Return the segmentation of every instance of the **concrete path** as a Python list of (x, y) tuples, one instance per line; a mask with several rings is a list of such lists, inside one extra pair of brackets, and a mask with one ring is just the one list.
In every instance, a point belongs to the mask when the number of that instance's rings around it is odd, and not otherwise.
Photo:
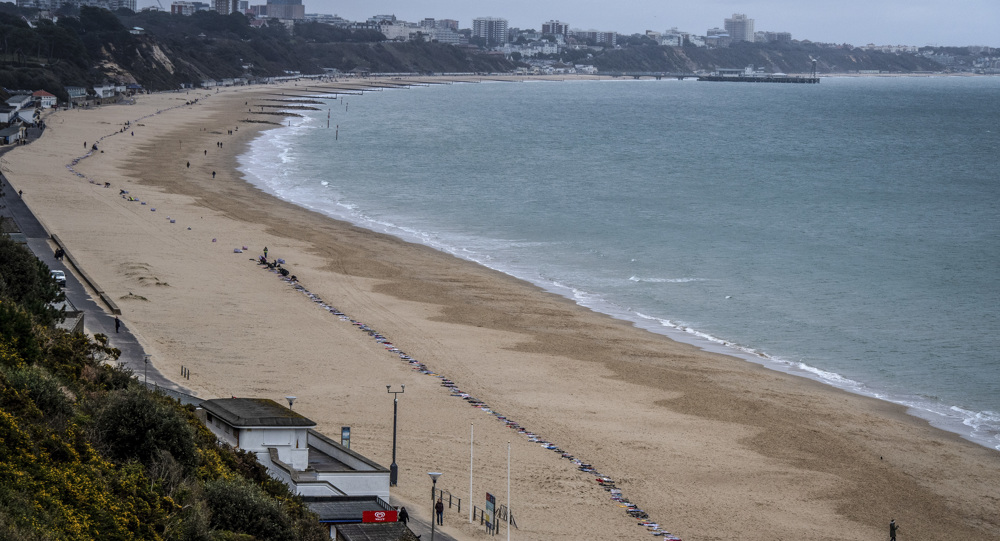
[[(52, 270), (62, 270), (66, 273), (67, 281), (64, 291), (68, 300), (79, 310), (84, 312), (84, 322), (86, 329), (91, 335), (101, 333), (109, 337), (109, 346), (118, 348), (121, 352), (119, 362), (131, 369), (140, 381), (147, 381), (147, 385), (189, 393), (190, 391), (172, 382), (155, 367), (156, 359), (151, 359), (148, 364), (144, 362), (145, 352), (134, 336), (129, 331), (125, 316), (121, 318), (121, 329), (116, 333), (114, 315), (109, 312), (104, 304), (97, 302), (80, 281), (69, 263), (55, 259), (49, 234), (31, 211), (28, 204), (31, 197), (30, 186), (12, 186), (6, 177), (0, 173), (1, 191), (3, 195), (0, 199), (5, 208), (0, 209), (0, 215), (12, 217), (26, 238), (29, 249)], [(25, 192), (22, 196), (18, 194), (18, 189)]]

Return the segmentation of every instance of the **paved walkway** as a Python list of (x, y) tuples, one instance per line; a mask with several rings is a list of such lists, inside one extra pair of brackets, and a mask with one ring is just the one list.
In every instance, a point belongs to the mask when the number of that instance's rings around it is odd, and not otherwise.
[[(53, 247), (49, 244), (50, 235), (32, 213), (26, 201), (30, 201), (30, 186), (12, 185), (4, 175), (0, 174), (2, 196), (0, 200), (5, 207), (0, 210), (0, 215), (12, 218), (26, 237), (29, 249), (52, 270), (64, 270), (68, 281), (64, 290), (67, 298), (76, 308), (84, 313), (84, 323), (87, 331), (91, 334), (103, 333), (109, 337), (109, 345), (122, 351), (119, 362), (131, 369), (141, 381), (148, 381), (147, 385), (162, 387), (183, 392), (191, 392), (176, 384), (160, 373), (155, 366), (155, 359), (151, 359), (148, 365), (144, 362), (145, 352), (134, 336), (129, 331), (126, 321), (122, 319), (121, 330), (116, 333), (114, 316), (107, 311), (105, 306), (96, 302), (68, 265), (55, 259)], [(24, 191), (23, 197), (18, 194), (18, 190)]]
[[(416, 517), (410, 511), (407, 525), (412, 532), (420, 537), (420, 541), (429, 541), (431, 538), (431, 525), (429, 521), (425, 521)], [(456, 538), (446, 534), (435, 526), (434, 541), (457, 541)], [(412, 511), (413, 507), (411, 503), (403, 502), (399, 501), (390, 494), (390, 504), (393, 508), (397, 508), (401, 505)], [(445, 522), (449, 520), (468, 520), (455, 516), (451, 516), (446, 512), (444, 516)]]

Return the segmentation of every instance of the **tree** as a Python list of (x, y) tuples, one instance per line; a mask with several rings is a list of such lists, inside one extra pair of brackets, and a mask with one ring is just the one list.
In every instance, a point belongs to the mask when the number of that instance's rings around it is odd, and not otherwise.
[(51, 305), (65, 298), (62, 291), (51, 277), (48, 267), (34, 256), (27, 248), (14, 242), (5, 234), (0, 234), (0, 300), (9, 300), (20, 305), (43, 325), (51, 325), (62, 318), (62, 313)]
[(134, 387), (111, 393), (106, 402), (98, 411), (94, 419), (94, 427), (97, 438), (103, 445), (108, 455), (114, 459), (123, 462), (133, 458), (146, 466), (160, 457), (161, 451), (166, 451), (189, 472), (198, 464), (193, 430), (177, 410), (168, 403), (169, 399), (155, 394), (142, 387)]

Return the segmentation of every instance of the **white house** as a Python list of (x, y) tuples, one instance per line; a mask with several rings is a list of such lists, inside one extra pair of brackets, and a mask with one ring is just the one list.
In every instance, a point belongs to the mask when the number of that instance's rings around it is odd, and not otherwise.
[(105, 85), (95, 85), (93, 88), (97, 97), (100, 98), (109, 98), (115, 96), (115, 85), (111, 84), (107, 84)]
[(9, 123), (17, 117), (18, 110), (13, 107), (9, 106), (0, 106), (0, 124), (4, 124)]
[(313, 497), (373, 496), (385, 502), (389, 501), (389, 470), (312, 429), (317, 425), (307, 418), (269, 399), (232, 398), (207, 400), (201, 404), (206, 424), (220, 440), (233, 446), (256, 454), (260, 462), (267, 467), (272, 476), (285, 482), (295, 494)]
[(43, 90), (40, 90), (33, 93), (32, 95), (37, 101), (39, 106), (44, 109), (52, 107), (56, 105), (57, 100), (56, 96)]
[(34, 99), (30, 94), (15, 94), (9, 98), (6, 102), (8, 106), (12, 107), (16, 110), (20, 110), (30, 106)]

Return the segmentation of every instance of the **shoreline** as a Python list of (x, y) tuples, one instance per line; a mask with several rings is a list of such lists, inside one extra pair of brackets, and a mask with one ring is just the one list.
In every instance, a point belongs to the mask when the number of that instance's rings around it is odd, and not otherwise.
[[(387, 335), (396, 346), (450, 377), (466, 391), (595, 465), (669, 530), (682, 537), (791, 537), (822, 539), (835, 529), (851, 539), (875, 535), (892, 514), (910, 532), (989, 539), (1000, 531), (988, 513), (998, 479), (998, 453), (928, 427), (895, 406), (673, 342), (471, 262), (327, 218), (264, 194), (235, 175), (236, 156), (252, 135), (237, 104), (249, 91), (225, 94), (147, 121), (157, 132), (117, 138), (104, 146), (109, 155), (81, 163), (91, 177), (111, 179), (159, 206), (156, 216), (97, 187), (77, 184), (65, 171), (58, 144), (45, 147), (54, 159), (32, 171), (28, 149), (12, 157), (12, 182), (33, 181), (26, 197), (116, 299), (136, 289), (150, 300), (121, 306), (161, 369), (184, 364), (192, 367), (190, 386), (205, 396), (300, 396), (296, 407), (330, 434), (340, 425), (352, 425), (357, 450), (383, 463), (388, 463), (388, 399), (379, 394), (386, 383), (405, 382), (409, 392), (401, 397), (400, 484), (392, 496), (406, 502), (425, 499), (428, 468), (446, 472), (442, 486), (466, 498), (469, 423), (476, 423), (477, 494), (487, 490), (502, 493), (504, 439), (512, 440), (516, 468), (514, 505), (523, 538), (576, 539), (582, 531), (603, 538), (649, 537), (592, 481), (569, 464), (456, 399), (351, 328), (345, 328), (247, 259), (262, 245), (287, 261), (304, 285), (332, 305)], [(81, 124), (51, 123), (46, 135), (61, 144), (102, 121), (87, 113), (60, 115)], [(479, 530), (452, 514), (444, 529), (462, 538), (477, 538)], [(235, 255), (232, 248), (251, 245), (249, 254)], [(213, 139), (225, 144), (211, 151)]]
[[(532, 284), (547, 292), (563, 297), (581, 307), (628, 323), (641, 330), (665, 336), (671, 340), (694, 346), (706, 352), (731, 356), (782, 373), (811, 380), (852, 394), (880, 400), (906, 408), (908, 414), (935, 427), (992, 450), (1000, 450), (1000, 443), (995, 438), (996, 432), (984, 429), (985, 436), (979, 435), (980, 429), (969, 424), (992, 411), (972, 411), (957, 405), (923, 399), (913, 394), (892, 395), (863, 381), (849, 379), (838, 373), (802, 362), (791, 361), (684, 326), (677, 325), (664, 317), (649, 316), (630, 310), (615, 309), (607, 302), (585, 302), (578, 298), (574, 291), (556, 282), (542, 282), (495, 265), (489, 261), (466, 256), (462, 247), (428, 242), (420, 235), (400, 227), (354, 219), (349, 213), (326, 210), (316, 211), (334, 220), (340, 220), (377, 233), (387, 234), (406, 242), (427, 246), (444, 254), (457, 257)], [(237, 157), (238, 169), (248, 181), (262, 191), (284, 201), (313, 210), (309, 205), (278, 194), (268, 189), (262, 175), (253, 171), (253, 165), (239, 158), (256, 151), (249, 149)], [(267, 132), (291, 129), (286, 124), (261, 130), (257, 138), (265, 137)], [(322, 119), (318, 116), (312, 120), (318, 122)], [(594, 292), (582, 292), (588, 296)]]

